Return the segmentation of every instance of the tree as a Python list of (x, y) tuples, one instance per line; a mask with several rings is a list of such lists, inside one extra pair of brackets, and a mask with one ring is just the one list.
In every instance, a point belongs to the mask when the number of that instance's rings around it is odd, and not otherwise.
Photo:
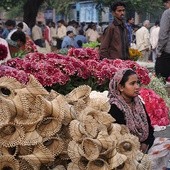
[[(162, 0), (122, 0), (126, 3), (127, 7), (127, 11), (134, 11), (138, 13), (139, 14), (144, 14), (148, 13), (153, 15), (157, 15), (155, 14), (162, 9)], [(101, 10), (102, 10), (101, 6), (110, 6), (112, 3), (118, 1), (116, 0), (95, 0), (96, 4), (97, 3)]]
[(44, 2), (44, 0), (27, 0), (23, 7), (24, 11), (23, 21), (31, 28), (35, 25), (36, 19), (37, 14), (40, 7)]
[[(4, 8), (5, 10), (9, 10), (13, 7), (19, 4), (20, 0), (0, 0), (0, 6)], [(21, 1), (22, 1), (23, 0), (21, 0)]]
[(31, 29), (35, 24), (36, 18), (38, 11), (40, 7), (46, 0), (0, 0), (0, 6), (4, 8), (5, 10), (10, 11), (13, 7), (20, 6), (22, 4), (23, 4), (22, 8), (23, 8), (24, 15), (23, 16), (23, 20)]
[(45, 9), (49, 7), (52, 8), (56, 9), (56, 12), (61, 14), (65, 14), (69, 11), (68, 10), (70, 3), (75, 2), (75, 0), (0, 0), (0, 6), (4, 8), (5, 10), (9, 11), (16, 10), (14, 13), (18, 12), (19, 10), (22, 11), (23, 11), (23, 21), (31, 28), (35, 25), (37, 13), (41, 6), (43, 6)]

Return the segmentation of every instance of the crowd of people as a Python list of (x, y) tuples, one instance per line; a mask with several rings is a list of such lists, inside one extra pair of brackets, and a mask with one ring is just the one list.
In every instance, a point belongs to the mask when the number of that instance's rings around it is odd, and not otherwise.
[[(0, 22), (0, 37), (7, 41), (10, 46), (14, 46), (15, 47), (18, 45), (19, 47), (26, 44), (28, 40), (35, 44), (38, 48), (46, 48), (47, 52), (50, 52), (52, 47), (56, 48), (58, 50), (65, 48), (70, 48), (72, 47), (77, 48), (81, 48), (83, 44), (83, 43), (100, 41), (100, 37), (102, 33), (102, 27), (92, 22), (88, 24), (80, 23), (82, 24), (80, 24), (74, 20), (70, 21), (67, 24), (64, 20), (60, 20), (56, 23), (52, 21), (48, 21), (45, 23), (41, 20), (37, 20), (35, 25), (30, 29), (27, 25), (26, 23), (22, 22), (17, 23), (13, 20), (10, 19), (5, 22)], [(10, 36), (16, 31), (21, 33), (18, 34), (19, 44), (17, 44), (16, 39), (15, 40)], [(37, 48), (32, 48), (32, 49), (27, 52), (35, 52)], [(23, 39), (24, 34), (26, 38), (25, 37), (26, 40)], [(13, 50), (9, 50), (12, 52), (13, 54)], [(14, 52), (16, 52), (15, 49)]]
[(0, 32), (1, 42), (6, 41), (9, 46), (9, 56), (14, 54), (21, 50), (26, 53), (39, 51), (39, 49), (44, 48), (46, 52), (50, 52), (56, 49), (56, 52), (61, 49), (78, 48), (82, 48), (84, 43), (95, 42), (99, 42), (100, 44), (99, 54), (101, 59), (105, 58), (114, 59), (118, 58), (125, 60), (129, 59), (129, 48), (136, 48), (141, 52), (142, 56), (137, 60), (147, 62), (151, 61), (155, 63), (155, 68), (156, 74), (166, 78), (167, 80), (170, 75), (170, 66), (169, 68), (170, 61), (169, 40), (169, 26), (167, 21), (169, 12), (170, 4), (170, 0), (162, 0), (167, 10), (163, 13), (161, 21), (161, 27), (159, 20), (155, 20), (155, 25), (151, 27), (150, 21), (148, 20), (143, 21), (142, 26), (137, 25), (133, 24), (135, 23), (134, 16), (125, 17), (126, 10), (126, 6), (124, 2), (115, 2), (111, 7), (112, 14), (114, 19), (112, 23), (107, 25), (102, 25), (102, 23), (79, 23), (74, 20), (70, 21), (67, 23), (62, 19), (56, 22), (50, 21), (45, 22), (45, 21), (40, 19), (36, 19), (36, 22), (33, 28), (29, 28), (26, 23), (22, 22), (17, 23), (13, 20), (10, 19), (4, 22), (0, 22)]

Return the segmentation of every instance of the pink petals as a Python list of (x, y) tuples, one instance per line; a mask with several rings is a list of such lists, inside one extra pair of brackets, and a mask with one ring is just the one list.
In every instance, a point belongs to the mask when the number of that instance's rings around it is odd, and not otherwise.
[(166, 105), (165, 101), (158, 95), (152, 90), (150, 89), (143, 88), (140, 90), (140, 94), (143, 99), (144, 100), (146, 109), (149, 116), (151, 120), (151, 124), (154, 125), (165, 126), (169, 124), (170, 122), (168, 115), (169, 111), (169, 109)]

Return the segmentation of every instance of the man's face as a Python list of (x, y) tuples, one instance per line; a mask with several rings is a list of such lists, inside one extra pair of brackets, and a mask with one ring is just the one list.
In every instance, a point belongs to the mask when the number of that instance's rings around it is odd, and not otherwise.
[(116, 10), (114, 11), (113, 12), (113, 16), (121, 20), (123, 20), (125, 16), (125, 7), (123, 6), (117, 6)]
[(58, 23), (58, 27), (61, 27), (63, 25), (60, 23)]
[(72, 31), (69, 35), (70, 38), (73, 38), (74, 37), (74, 33)]
[(134, 18), (130, 18), (132, 19), (128, 22), (131, 24), (134, 24), (134, 20), (135, 22)]
[(168, 0), (168, 1), (164, 3), (164, 7), (167, 9), (170, 8), (170, 0)]

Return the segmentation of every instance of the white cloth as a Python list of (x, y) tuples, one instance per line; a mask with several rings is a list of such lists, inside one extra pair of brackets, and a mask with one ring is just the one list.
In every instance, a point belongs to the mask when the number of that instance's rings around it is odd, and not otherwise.
[(65, 26), (63, 25), (60, 26), (62, 27), (58, 27), (57, 30), (57, 37), (61, 39), (63, 39), (66, 35), (67, 30)]
[(57, 32), (56, 28), (52, 27), (50, 28), (51, 34), (51, 38), (56, 38), (57, 36)]
[(136, 31), (136, 41), (137, 49), (140, 51), (142, 51), (148, 48), (150, 48), (150, 44), (149, 37), (150, 39), (149, 31), (146, 27), (142, 26), (141, 28)]
[(39, 26), (35, 25), (32, 29), (32, 39), (35, 41), (39, 39), (43, 39), (43, 35), (42, 30)]
[(23, 29), (22, 30), (25, 34), (30, 36), (31, 35), (31, 31), (27, 24), (25, 22), (21, 22), (23, 23)]
[(96, 42), (100, 36), (96, 30), (90, 29), (87, 34), (88, 41), (91, 42)]
[(152, 29), (154, 30), (151, 31), (150, 38), (150, 42), (153, 50), (154, 49), (157, 47), (159, 35), (160, 27), (159, 26)]
[(76, 31), (75, 27), (74, 27), (70, 25), (68, 27), (67, 25), (67, 29), (66, 27), (67, 31), (71, 31), (75, 34), (73, 35), (77, 35), (77, 31)]
[(10, 31), (6, 39), (11, 39), (12, 34), (16, 31), (18, 30), (16, 29), (14, 29)]
[(161, 131), (166, 129), (166, 126), (161, 126), (155, 125), (154, 127), (154, 131)]
[(148, 153), (150, 160), (151, 158), (152, 166), (152, 170), (161, 170), (166, 167), (167, 167), (168, 160), (170, 160), (170, 150), (169, 152), (170, 144), (170, 139), (168, 138), (161, 138), (159, 137), (155, 139), (153, 146), (149, 149)]

